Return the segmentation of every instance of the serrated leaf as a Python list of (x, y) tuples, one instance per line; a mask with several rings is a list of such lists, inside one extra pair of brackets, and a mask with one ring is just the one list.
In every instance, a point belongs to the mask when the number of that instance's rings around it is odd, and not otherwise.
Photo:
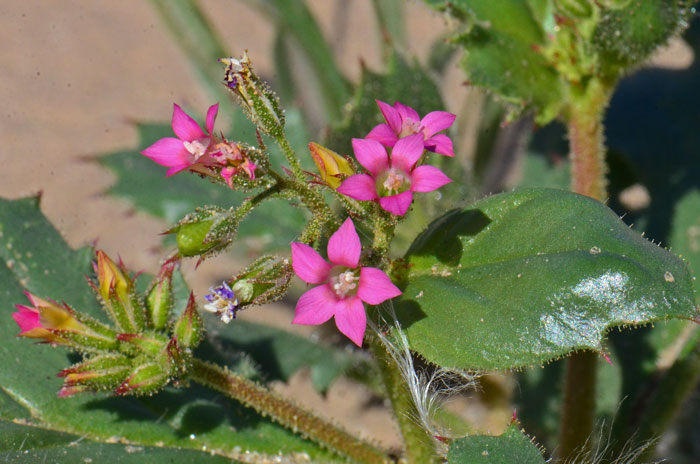
[(219, 456), (204, 452), (177, 448), (147, 447), (119, 444), (96, 443), (85, 440), (80, 436), (51, 430), (34, 426), (13, 423), (5, 420), (0, 420), (0, 458), (6, 462), (33, 463), (39, 462), (62, 463), (91, 463), (108, 462), (116, 464), (153, 464), (169, 462), (206, 463), (222, 464), (239, 462), (227, 457)]
[(510, 425), (502, 435), (498, 436), (479, 435), (462, 438), (451, 441), (447, 458), (448, 464), (544, 464), (545, 460), (537, 446), (525, 435), (520, 431), (516, 425)]
[(690, 274), (685, 264), (669, 252), (650, 243), (631, 230), (609, 209), (595, 200), (559, 190), (531, 189), (488, 197), (463, 210), (452, 211), (435, 221), (416, 240), (407, 253), (408, 275), (399, 309), (399, 318), (406, 329), (411, 347), (429, 361), (449, 368), (472, 369), (503, 369), (544, 363), (583, 348), (599, 350), (605, 334), (610, 327), (645, 324), (661, 319), (697, 317)]
[[(6, 323), (0, 324), (0, 335), (4, 341), (0, 350), (0, 383), (3, 393), (0, 411), (5, 419), (27, 418), (18, 408), (28, 411), (34, 420), (52, 429), (77, 434), (93, 440), (120, 439), (139, 445), (159, 444), (200, 450), (203, 446), (225, 455), (235, 455), (234, 448), (272, 455), (296, 452), (309, 454), (314, 459), (332, 459), (331, 455), (279, 426), (269, 422), (250, 410), (224, 398), (219, 394), (200, 387), (176, 390), (168, 389), (150, 398), (114, 397), (105, 394), (83, 395), (63, 399), (56, 397), (62, 381), (53, 374), (76, 361), (76, 356), (61, 349), (39, 344), (17, 337), (18, 329), (9, 317), (14, 304), (27, 302), (23, 291), (28, 290), (42, 297), (64, 300), (78, 310), (95, 315), (101, 312), (90, 289), (84, 282), (84, 275), (92, 274), (89, 249), (72, 252), (39, 211), (37, 199), (0, 200), (0, 304), (5, 310)], [(7, 402), (10, 397), (16, 404)]]

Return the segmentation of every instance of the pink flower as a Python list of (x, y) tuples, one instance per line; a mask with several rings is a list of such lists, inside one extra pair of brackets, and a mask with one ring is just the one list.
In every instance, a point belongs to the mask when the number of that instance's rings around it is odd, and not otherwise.
[(171, 176), (185, 169), (196, 170), (201, 167), (218, 163), (208, 152), (212, 140), (213, 128), (218, 111), (218, 103), (209, 107), (206, 117), (206, 133), (201, 129), (197, 122), (181, 109), (178, 105), (174, 104), (172, 123), (172, 127), (177, 138), (169, 137), (160, 139), (141, 153), (161, 165), (168, 167), (166, 175)]
[(383, 209), (395, 215), (404, 216), (411, 204), (414, 192), (431, 192), (452, 181), (442, 171), (435, 167), (427, 165), (414, 167), (422, 155), (424, 148), (422, 134), (414, 134), (400, 139), (396, 142), (390, 157), (382, 144), (375, 140), (363, 139), (352, 139), (353, 149), (358, 162), (369, 171), (370, 175), (359, 174), (346, 178), (336, 191), (355, 199), (367, 201), (378, 201)]
[(67, 332), (84, 332), (88, 329), (84, 324), (77, 320), (72, 310), (67, 306), (62, 306), (55, 302), (42, 299), (28, 292), (24, 292), (31, 303), (32, 307), (16, 304), (17, 312), (11, 314), (21, 331), (19, 336), (31, 338), (38, 338), (50, 343), (67, 344), (67, 342), (61, 334)]
[(422, 134), (424, 141), (424, 146), (426, 150), (452, 157), (454, 154), (452, 141), (447, 135), (438, 133), (451, 127), (455, 119), (456, 115), (442, 111), (429, 112), (422, 120), (415, 110), (398, 102), (392, 106), (382, 101), (376, 100), (379, 107), (386, 121), (386, 124), (380, 124), (370, 131), (366, 138), (377, 141), (389, 148), (393, 147), (399, 139), (414, 134)]
[(292, 242), (292, 263), (295, 273), (304, 281), (310, 284), (321, 284), (305, 292), (300, 298), (296, 306), (293, 323), (298, 324), (313, 325), (322, 324), (334, 316), (336, 325), (340, 331), (357, 345), (361, 347), (366, 327), (366, 317), (363, 301), (372, 305), (377, 305), (402, 293), (392, 282), (384, 271), (371, 267), (359, 267), (361, 244), (352, 221), (349, 217), (343, 224), (330, 238), (327, 248), (329, 263), (322, 258), (314, 249), (304, 243)]

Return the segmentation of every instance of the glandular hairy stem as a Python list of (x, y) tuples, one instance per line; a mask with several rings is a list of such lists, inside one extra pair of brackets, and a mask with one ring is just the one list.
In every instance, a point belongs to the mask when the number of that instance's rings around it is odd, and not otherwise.
[(192, 380), (220, 392), (268, 417), (295, 432), (329, 449), (347, 457), (357, 462), (370, 464), (381, 463), (381, 464), (394, 462), (386, 453), (372, 445), (353, 436), (339, 427), (322, 419), (310, 412), (303, 409), (262, 386), (226, 369), (205, 361), (194, 359), (189, 374)]

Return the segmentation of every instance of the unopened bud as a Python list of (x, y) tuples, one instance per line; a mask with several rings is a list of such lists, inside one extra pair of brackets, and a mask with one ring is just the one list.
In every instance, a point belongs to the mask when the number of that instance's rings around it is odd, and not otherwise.
[(117, 354), (102, 354), (86, 360), (58, 373), (57, 376), (64, 378), (64, 382), (62, 390), (64, 397), (71, 387), (84, 386), (92, 391), (105, 390), (110, 390), (115, 388), (124, 381), (132, 368), (131, 360), (125, 356)]
[(159, 274), (153, 281), (147, 295), (146, 304), (151, 326), (156, 330), (163, 330), (167, 324), (173, 304), (172, 276), (175, 264), (169, 261), (162, 266)]
[(134, 284), (122, 262), (118, 265), (112, 261), (103, 251), (99, 250), (96, 252), (97, 258), (96, 270), (99, 284), (92, 286), (103, 300), (105, 309), (120, 331), (129, 332), (136, 332), (145, 329), (145, 310), (134, 289)]
[(246, 52), (241, 59), (227, 58), (222, 58), (218, 61), (226, 65), (224, 83), (238, 98), (241, 105), (255, 124), (264, 132), (273, 137), (281, 137), (284, 133), (284, 114), (280, 107), (278, 98), (265, 82), (261, 80), (253, 70), (249, 57)]
[(123, 352), (133, 355), (143, 354), (149, 356), (156, 356), (163, 352), (168, 342), (168, 338), (159, 333), (153, 332), (146, 332), (148, 333), (134, 334), (121, 333), (117, 335), (117, 339), (121, 342), (123, 342), (121, 346)]
[(341, 184), (343, 178), (355, 174), (354, 170), (347, 159), (335, 152), (312, 141), (309, 145), (309, 149), (314, 162), (319, 170), (322, 180), (335, 189)]
[(224, 235), (219, 236), (213, 230), (220, 221), (225, 218), (225, 211), (217, 207), (201, 208), (186, 216), (174, 227), (165, 232), (168, 233), (175, 233), (179, 254), (185, 257), (199, 256), (218, 251), (224, 247), (229, 243)]
[(187, 349), (194, 349), (203, 338), (203, 322), (197, 310), (193, 293), (191, 293), (186, 309), (177, 320), (174, 327), (173, 334), (176, 338), (178, 344)]
[(287, 292), (293, 272), (289, 260), (275, 256), (262, 256), (237, 275), (233, 276), (230, 282), (231, 289), (236, 293), (239, 305), (242, 309), (247, 306), (264, 304), (278, 300)]
[(150, 362), (139, 365), (131, 373), (115, 390), (115, 394), (120, 395), (124, 395), (129, 394), (138, 396), (153, 394), (165, 386), (170, 381), (170, 373), (168, 368), (160, 363), (156, 362)]
[(45, 300), (27, 292), (26, 295), (33, 306), (15, 305), (19, 312), (13, 313), (13, 318), (22, 331), (18, 336), (40, 339), (50, 343), (70, 346), (81, 351), (99, 351), (115, 349), (118, 345), (116, 338), (116, 333), (104, 325), (84, 315), (78, 313), (67, 305), (61, 305), (51, 300)]

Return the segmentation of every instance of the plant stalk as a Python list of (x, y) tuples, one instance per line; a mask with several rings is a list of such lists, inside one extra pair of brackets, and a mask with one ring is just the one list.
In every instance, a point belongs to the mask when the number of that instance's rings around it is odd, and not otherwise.
[[(602, 201), (607, 197), (607, 166), (605, 160), (606, 150), (604, 144), (603, 117), (614, 86), (594, 76), (579, 90), (574, 87), (570, 99), (568, 122), (572, 183), (572, 191)], [(590, 351), (582, 351), (571, 355), (567, 360), (564, 399), (557, 459), (562, 462), (585, 456), (590, 449), (595, 416), (595, 403), (597, 368), (597, 354)]]
[(270, 418), (293, 431), (331, 450), (339, 453), (355, 461), (370, 464), (379, 463), (383, 464), (393, 462), (389, 456), (378, 448), (355, 437), (340, 428), (293, 404), (262, 386), (243, 377), (211, 363), (195, 359), (191, 367), (189, 374), (192, 380), (220, 392)]
[(402, 376), (395, 361), (388, 352), (378, 337), (372, 336), (370, 342), (370, 348), (378, 364), (382, 379), (403, 439), (405, 450), (405, 459), (408, 464), (428, 464), (437, 462), (438, 456), (433, 444), (433, 440), (414, 418), (415, 412), (415, 406)]

